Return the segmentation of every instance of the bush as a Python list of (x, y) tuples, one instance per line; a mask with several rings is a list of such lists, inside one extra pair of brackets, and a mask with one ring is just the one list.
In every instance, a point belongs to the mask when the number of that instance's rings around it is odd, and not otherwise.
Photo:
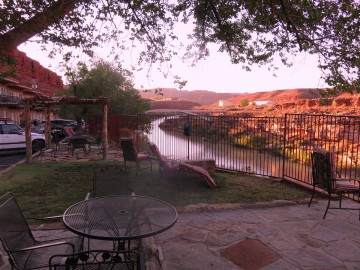
[(234, 139), (234, 143), (236, 146), (240, 146), (248, 148), (251, 148), (260, 149), (264, 148), (267, 143), (266, 138), (260, 136), (248, 135), (244, 135), (240, 137)]

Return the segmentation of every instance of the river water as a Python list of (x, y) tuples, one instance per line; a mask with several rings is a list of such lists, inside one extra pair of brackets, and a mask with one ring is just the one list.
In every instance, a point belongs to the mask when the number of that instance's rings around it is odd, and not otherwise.
[(148, 140), (156, 144), (163, 155), (173, 159), (215, 159), (217, 167), (221, 169), (246, 172), (261, 175), (282, 178), (284, 176), (309, 183), (310, 179), (310, 171), (309, 166), (285, 160), (280, 156), (275, 156), (267, 152), (260, 152), (255, 149), (247, 149), (234, 146), (229, 143), (216, 143), (205, 140), (196, 136), (190, 136), (188, 137), (181, 134), (163, 130), (157, 126), (165, 119), (157, 119), (152, 122), (153, 129), (148, 135)]

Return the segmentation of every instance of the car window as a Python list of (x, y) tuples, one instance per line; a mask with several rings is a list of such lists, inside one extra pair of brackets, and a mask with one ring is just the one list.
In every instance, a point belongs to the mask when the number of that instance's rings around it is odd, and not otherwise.
[(23, 132), (23, 130), (21, 128), (14, 124), (3, 124), (2, 127), (2, 133), (5, 134), (18, 134)]

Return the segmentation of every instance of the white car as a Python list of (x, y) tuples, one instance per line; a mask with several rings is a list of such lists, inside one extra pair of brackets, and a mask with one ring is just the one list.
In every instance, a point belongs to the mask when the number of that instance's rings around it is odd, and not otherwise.
[[(22, 128), (15, 124), (7, 121), (0, 121), (0, 153), (26, 151), (26, 139), (25, 132)], [(39, 151), (45, 147), (45, 134), (31, 133), (32, 149), (32, 153)]]

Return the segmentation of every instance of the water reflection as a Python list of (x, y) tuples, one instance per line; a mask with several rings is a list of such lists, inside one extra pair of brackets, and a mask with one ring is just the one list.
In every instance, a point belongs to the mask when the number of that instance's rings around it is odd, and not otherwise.
[(160, 129), (159, 125), (166, 118), (161, 118), (152, 121), (153, 130), (148, 135), (148, 139), (159, 147), (160, 152), (167, 157), (175, 159), (212, 159), (216, 160), (216, 166), (221, 169), (248, 172), (268, 176), (282, 178), (284, 176), (306, 182), (310, 182), (310, 167), (287, 160), (284, 161), (281, 156), (275, 156), (266, 151), (262, 152), (255, 149), (247, 149), (234, 146), (229, 142), (225, 141), (216, 143), (197, 136), (185, 136), (179, 132), (167, 131)]

